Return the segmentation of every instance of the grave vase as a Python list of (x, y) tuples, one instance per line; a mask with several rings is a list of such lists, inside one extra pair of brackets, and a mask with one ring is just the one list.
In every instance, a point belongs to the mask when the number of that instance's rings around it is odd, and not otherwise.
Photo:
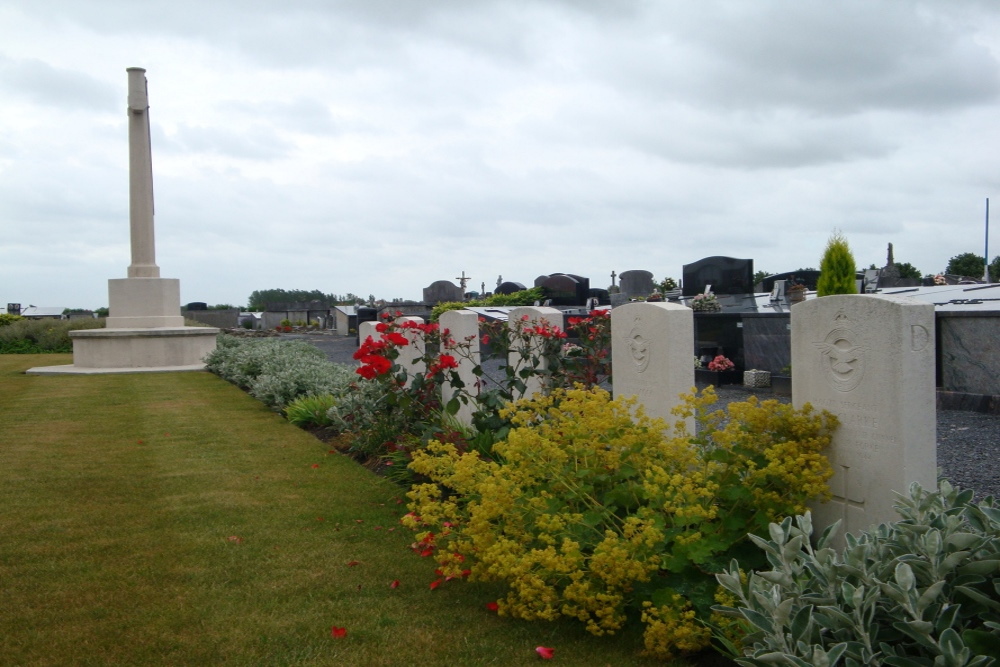
[(787, 293), (789, 303), (797, 303), (801, 302), (805, 300), (805, 290), (789, 290)]

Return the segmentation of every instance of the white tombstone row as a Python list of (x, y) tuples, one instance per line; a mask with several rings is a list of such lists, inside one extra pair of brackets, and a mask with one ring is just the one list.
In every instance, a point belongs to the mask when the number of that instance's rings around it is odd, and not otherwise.
[[(878, 295), (838, 295), (803, 301), (791, 309), (793, 402), (798, 408), (807, 403), (835, 414), (840, 422), (827, 455), (835, 472), (831, 480), (832, 500), (812, 508), (817, 533), (838, 519), (843, 520), (841, 537), (898, 518), (893, 506), (897, 493), (905, 493), (912, 481), (932, 489), (937, 484), (934, 307), (908, 298)], [(675, 423), (671, 410), (694, 385), (692, 310), (676, 303), (630, 303), (611, 310), (614, 395), (635, 397), (648, 415)], [(476, 378), (471, 370), (479, 361), (478, 316), (469, 310), (443, 313), (441, 323), (455, 341), (472, 343), (468, 358), (456, 357), (466, 390), (475, 395)], [(508, 317), (530, 327), (543, 321), (561, 323), (561, 311), (545, 307), (513, 308)], [(401, 349), (400, 361), (412, 375), (414, 360), (424, 349), (414, 344)], [(532, 376), (526, 395), (545, 390), (541, 380)], [(462, 408), (458, 416), (468, 424), (475, 406)], [(374, 333), (374, 323), (362, 323), (361, 338)], [(522, 362), (517, 348), (510, 351), (509, 364)], [(448, 401), (456, 391), (446, 385), (443, 398)]]

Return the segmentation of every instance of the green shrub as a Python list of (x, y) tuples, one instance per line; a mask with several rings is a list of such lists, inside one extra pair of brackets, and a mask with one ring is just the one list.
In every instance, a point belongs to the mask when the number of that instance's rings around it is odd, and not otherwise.
[(0, 313), (0, 327), (8, 325), (17, 322), (27, 319), (19, 315), (15, 315), (7, 313)]
[(899, 497), (896, 507), (902, 519), (846, 538), (846, 547), (839, 553), (828, 545), (837, 525), (826, 529), (814, 548), (810, 543), (812, 525), (809, 513), (769, 526), (770, 539), (751, 537), (766, 555), (772, 570), (752, 573), (744, 582), (737, 561), (716, 578), (739, 601), (718, 611), (739, 617), (756, 631), (745, 639), (746, 657), (737, 660), (740, 664), (835, 665), (840, 661), (847, 666), (888, 665), (976, 666), (993, 664), (1000, 654), (1000, 510), (991, 498), (977, 505), (972, 503), (973, 491), (963, 491), (942, 480), (934, 493), (911, 485), (908, 497)]
[(318, 394), (299, 397), (289, 402), (285, 409), (286, 420), (299, 427), (325, 427), (330, 426), (332, 422), (327, 413), (337, 404), (337, 398), (331, 394)]
[(835, 232), (829, 240), (820, 264), (820, 275), (817, 281), (817, 296), (822, 296), (838, 294), (857, 294), (856, 265), (847, 241), (841, 232)]
[(72, 352), (72, 342), (68, 333), (74, 330), (103, 328), (105, 321), (101, 319), (56, 320), (48, 319), (35, 320), (23, 318), (0, 328), (0, 354), (12, 354), (63, 353)]
[(552, 620), (565, 615), (582, 621), (593, 634), (612, 634), (622, 628), (630, 614), (646, 622), (646, 651), (662, 658), (706, 648), (711, 636), (702, 621), (708, 621), (716, 584), (709, 573), (720, 571), (734, 555), (747, 551), (746, 529), (804, 509), (806, 501), (826, 495), (831, 468), (821, 452), (829, 443), (836, 417), (769, 401), (730, 404), (726, 426), (722, 411), (707, 412), (715, 391), (685, 396), (685, 405), (674, 412), (681, 418), (696, 412), (701, 434), (688, 434), (685, 420), (679, 420), (671, 437), (663, 420), (648, 418), (634, 400), (614, 399), (605, 390), (576, 388), (518, 401), (504, 411), (514, 425), (505, 442), (495, 443), (493, 460), (449, 443), (435, 442), (414, 453), (411, 468), (432, 481), (412, 487), (405, 524), (417, 531), (417, 550), (431, 556), (443, 577), (503, 581), (508, 592), (498, 603), (500, 613), (528, 620)]
[(529, 306), (545, 298), (541, 287), (535, 287), (509, 294), (495, 294), (486, 298), (469, 300), (462, 302), (443, 302), (434, 306), (431, 315), (431, 321), (437, 322), (442, 313), (453, 310), (458, 310), (470, 307), (496, 307)]

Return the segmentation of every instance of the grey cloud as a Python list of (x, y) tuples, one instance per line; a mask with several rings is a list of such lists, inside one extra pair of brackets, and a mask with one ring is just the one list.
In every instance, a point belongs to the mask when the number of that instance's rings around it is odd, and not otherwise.
[(641, 28), (640, 39), (626, 41), (620, 33), (614, 38), (624, 45), (620, 52), (592, 62), (592, 67), (617, 89), (663, 101), (692, 96), (717, 107), (730, 109), (797, 108), (821, 114), (845, 115), (871, 109), (908, 110), (916, 108), (938, 110), (983, 103), (995, 99), (1000, 91), (1000, 66), (989, 50), (968, 38), (975, 16), (958, 19), (941, 4), (920, 7), (911, 2), (854, 2), (840, 3), (808, 3), (786, 2), (701, 4), (693, 11), (660, 8), (656, 18)]
[(291, 101), (276, 100), (264, 102), (248, 102), (237, 100), (232, 100), (220, 103), (218, 107), (230, 110), (236, 115), (251, 119), (265, 118), (276, 126), (293, 131), (324, 135), (337, 134), (339, 128), (326, 104), (317, 99), (299, 98)]
[(165, 137), (164, 148), (172, 152), (187, 153), (212, 153), (240, 159), (267, 160), (275, 160), (287, 156), (293, 147), (291, 142), (283, 138), (271, 127), (258, 122), (242, 130), (225, 129), (217, 127), (202, 127), (187, 125), (178, 126), (176, 133)]
[(65, 109), (79, 109), (107, 111), (114, 108), (121, 95), (115, 88), (82, 72), (57, 68), (37, 59), (29, 59), (17, 60), (0, 56), (0, 87), (6, 88), (13, 96), (20, 96), (38, 104)]

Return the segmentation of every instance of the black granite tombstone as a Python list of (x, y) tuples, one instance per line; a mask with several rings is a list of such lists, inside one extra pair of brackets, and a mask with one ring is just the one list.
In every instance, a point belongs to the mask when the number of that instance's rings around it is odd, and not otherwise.
[(583, 306), (590, 295), (589, 279), (577, 275), (557, 273), (548, 276), (539, 286), (543, 289), (546, 299), (553, 306)]
[(611, 305), (610, 293), (607, 289), (599, 288), (591, 288), (589, 291), (589, 297), (598, 299), (597, 300), (598, 305)]
[(495, 293), (500, 294), (507, 295), (528, 289), (522, 284), (518, 282), (506, 281), (497, 286)]
[(714, 294), (749, 294), (753, 292), (753, 260), (718, 256), (712, 256), (683, 266), (683, 283), (682, 294), (687, 297), (703, 292), (707, 284), (712, 286)]
[(464, 293), (462, 288), (447, 280), (440, 280), (423, 289), (423, 299), (424, 303), (432, 305), (442, 302), (453, 302), (462, 301), (464, 297)]
[(644, 270), (628, 270), (623, 272), (619, 275), (620, 283), (620, 293), (630, 297), (648, 297), (656, 288), (652, 272)]

